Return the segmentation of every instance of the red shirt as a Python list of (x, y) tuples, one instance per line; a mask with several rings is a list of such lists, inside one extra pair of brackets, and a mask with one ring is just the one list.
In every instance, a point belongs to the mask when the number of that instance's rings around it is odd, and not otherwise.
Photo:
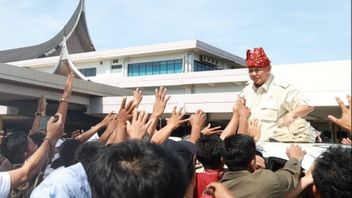
[(205, 172), (196, 173), (196, 184), (194, 192), (194, 197), (196, 198), (200, 198), (203, 192), (209, 183), (219, 181), (222, 176), (223, 170), (215, 170), (205, 169)]

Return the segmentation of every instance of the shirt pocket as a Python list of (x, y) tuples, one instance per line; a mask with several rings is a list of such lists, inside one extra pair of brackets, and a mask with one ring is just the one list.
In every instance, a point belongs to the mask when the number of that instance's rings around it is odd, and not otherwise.
[(270, 102), (266, 102), (262, 104), (261, 109), (260, 118), (262, 121), (273, 122), (277, 121), (278, 117), (279, 109), (279, 105), (276, 103), (272, 101)]

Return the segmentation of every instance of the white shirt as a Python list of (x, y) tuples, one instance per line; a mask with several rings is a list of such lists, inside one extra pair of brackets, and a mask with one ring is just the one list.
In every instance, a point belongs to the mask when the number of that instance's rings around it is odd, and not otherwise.
[(0, 172), (0, 197), (3, 198), (7, 197), (11, 189), (11, 181), (10, 174), (7, 172)]
[(309, 100), (302, 95), (293, 85), (289, 84), (277, 79), (272, 75), (270, 75), (266, 82), (261, 86), (257, 88), (253, 82), (249, 83), (243, 90), (242, 95), (246, 101), (246, 105), (251, 111), (251, 115), (250, 119), (258, 119), (262, 123), (261, 130), (261, 135), (259, 141), (268, 141), (269, 137), (271, 137), (276, 130), (279, 124), (279, 120), (287, 113), (293, 110), (300, 105), (310, 105)]
[(56, 198), (71, 197), (88, 198), (92, 197), (86, 173), (81, 163), (78, 163), (71, 166), (64, 168), (60, 168), (56, 170), (46, 177), (33, 191), (30, 198), (45, 197)]

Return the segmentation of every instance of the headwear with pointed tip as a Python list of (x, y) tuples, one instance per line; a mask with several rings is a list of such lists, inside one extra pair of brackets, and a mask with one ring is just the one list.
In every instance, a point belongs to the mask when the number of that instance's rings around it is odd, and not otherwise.
[(252, 50), (248, 49), (246, 53), (246, 61), (247, 67), (264, 67), (269, 66), (271, 62), (267, 56), (266, 55), (263, 48), (261, 47), (257, 48), (254, 48), (252, 52)]

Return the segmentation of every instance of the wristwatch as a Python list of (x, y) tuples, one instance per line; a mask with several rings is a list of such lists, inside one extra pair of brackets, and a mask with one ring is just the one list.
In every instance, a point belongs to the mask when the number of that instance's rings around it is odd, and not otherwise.
[(36, 111), (35, 116), (42, 116), (42, 113), (41, 112), (37, 112)]

